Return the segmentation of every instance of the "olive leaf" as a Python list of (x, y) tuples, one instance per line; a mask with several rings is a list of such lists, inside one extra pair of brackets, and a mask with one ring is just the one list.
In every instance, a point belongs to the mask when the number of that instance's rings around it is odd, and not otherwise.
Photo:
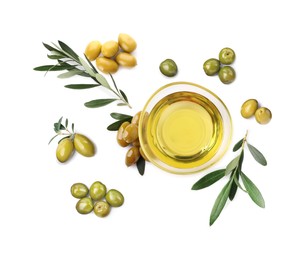
[(96, 99), (98, 100), (93, 100), (85, 103), (84, 105), (89, 108), (96, 108), (104, 106), (115, 101), (117, 99)]
[(250, 152), (255, 160), (260, 164), (264, 166), (268, 165), (267, 164), (267, 162), (265, 158), (261, 152), (253, 146), (251, 144), (247, 143), (247, 145), (249, 149)]
[(101, 85), (97, 84), (68, 84), (70, 85), (65, 85), (64, 87), (72, 89), (86, 89), (93, 88)]
[(63, 51), (64, 51), (70, 55), (71, 57), (77, 60), (79, 58), (77, 54), (67, 45), (63, 42), (62, 41), (58, 41), (59, 44)]
[(68, 126), (68, 119), (66, 117), (65, 124), (65, 128), (69, 127)]
[(125, 101), (128, 103), (128, 99), (125, 93), (121, 90), (119, 90)]
[(236, 157), (227, 165), (225, 172), (225, 175), (227, 175), (232, 172), (232, 171), (238, 167), (239, 162), (240, 158), (240, 155)]
[(69, 70), (69, 71), (58, 75), (57, 77), (61, 79), (68, 78), (70, 78), (71, 77), (79, 74), (83, 72), (82, 71), (75, 69), (71, 70)]
[(119, 129), (122, 124), (123, 123), (128, 121), (129, 123), (131, 120), (122, 119), (124, 120), (120, 120), (115, 122), (111, 124), (107, 127), (107, 130), (111, 131), (115, 131), (119, 130)]
[(219, 169), (221, 170), (214, 171), (210, 173), (209, 173), (200, 179), (192, 186), (192, 190), (197, 190), (205, 188), (210, 186), (219, 180), (223, 177), (225, 176), (225, 169)]
[(243, 143), (244, 139), (245, 138), (242, 139), (234, 145), (233, 150), (234, 152), (240, 149)]
[(84, 56), (86, 60), (89, 64), (91, 68), (92, 68), (95, 73), (99, 73), (98, 72), (94, 66), (93, 66), (92, 62), (88, 59), (86, 55), (84, 53)]
[(139, 174), (143, 176), (145, 171), (145, 159), (141, 156), (140, 156), (137, 162), (136, 163), (136, 164)]
[(256, 204), (260, 207), (265, 208), (265, 202), (261, 193), (254, 183), (242, 172), (240, 174), (244, 185), (249, 195), (254, 202)]
[(133, 117), (129, 115), (118, 113), (113, 112), (113, 113), (110, 114), (112, 118), (119, 120), (123, 120), (127, 119), (127, 121), (132, 119)]

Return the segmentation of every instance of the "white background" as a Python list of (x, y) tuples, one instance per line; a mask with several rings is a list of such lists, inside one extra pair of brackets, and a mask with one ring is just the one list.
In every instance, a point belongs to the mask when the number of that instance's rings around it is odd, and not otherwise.
[[(2, 2), (0, 19), (1, 25), (1, 80), (0, 109), (1, 113), (0, 172), (1, 193), (0, 214), (0, 259), (217, 259), (305, 259), (306, 214), (305, 209), (305, 96), (302, 92), (305, 88), (305, 29), (306, 19), (302, 1), (162, 1), (158, 3), (154, 1), (29, 1)], [(221, 97), (231, 111), (234, 127), (232, 146), (249, 130), (249, 142), (260, 149), (267, 158), (268, 166), (264, 168), (252, 160), (250, 154), (245, 157), (244, 171), (260, 189), (266, 201), (266, 209), (258, 208), (245, 193), (239, 191), (234, 201), (229, 203), (213, 226), (209, 227), (209, 215), (214, 202), (226, 179), (202, 191), (191, 191), (191, 185), (209, 171), (187, 176), (179, 176), (164, 172), (147, 163), (146, 175), (140, 176), (135, 167), (126, 168), (124, 162), (125, 150), (115, 143), (115, 133), (106, 131), (106, 127), (113, 121), (108, 114), (112, 112), (134, 114), (141, 109), (150, 95), (158, 88), (173, 81), (189, 81), (205, 86)], [(115, 40), (121, 31), (132, 35), (139, 44), (135, 53), (139, 65), (131, 70), (121, 69), (114, 75), (118, 85), (128, 94), (133, 110), (113, 104), (100, 109), (88, 109), (82, 104), (92, 99), (109, 97), (109, 93), (99, 89), (76, 91), (63, 88), (66, 83), (91, 83), (78, 77), (65, 80), (57, 78), (57, 71), (44, 77), (44, 73), (33, 71), (33, 67), (48, 64), (47, 51), (41, 44), (63, 40), (81, 55), (90, 40)], [(102, 219), (93, 215), (79, 215), (75, 210), (76, 200), (70, 194), (70, 186), (77, 181), (89, 184), (100, 179), (107, 187), (119, 189), (125, 196), (124, 206), (112, 210), (108, 218)], [(90, 137), (97, 146), (97, 154), (89, 159), (76, 154), (70, 162), (63, 165), (58, 163), (55, 157), (56, 142), (46, 145), (53, 134), (53, 124), (61, 115), (75, 123), (77, 131)], [(230, 85), (222, 85), (217, 77), (208, 77), (203, 73), (202, 64), (208, 58), (217, 57), (220, 49), (227, 46), (235, 49), (237, 57), (233, 66), (237, 73), (236, 81)], [(270, 108), (274, 115), (270, 124), (263, 126), (240, 117), (240, 106), (247, 98), (257, 98), (262, 105)], [(159, 63), (166, 58), (174, 58), (180, 70), (176, 78), (165, 78), (158, 70)], [(229, 150), (221, 161), (211, 170), (224, 167), (235, 155)]]

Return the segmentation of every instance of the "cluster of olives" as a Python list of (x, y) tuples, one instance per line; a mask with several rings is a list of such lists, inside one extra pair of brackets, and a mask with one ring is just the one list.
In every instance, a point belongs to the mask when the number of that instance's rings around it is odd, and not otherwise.
[(245, 118), (250, 118), (255, 115), (255, 117), (256, 121), (260, 124), (265, 124), (269, 123), (272, 118), (272, 114), (270, 110), (268, 108), (264, 107), (259, 107), (258, 102), (256, 99), (249, 99), (242, 104), (241, 109), (241, 115)]
[(91, 61), (96, 60), (96, 65), (99, 70), (105, 73), (114, 73), (118, 71), (120, 65), (126, 67), (134, 67), (137, 63), (136, 59), (131, 53), (136, 49), (137, 45), (135, 40), (130, 36), (128, 34), (120, 33), (118, 37), (118, 42), (111, 40), (106, 42), (102, 44), (98, 41), (93, 41), (88, 44), (85, 50), (85, 54), (87, 58)]
[[(208, 76), (212, 76), (218, 74), (220, 81), (225, 84), (229, 84), (231, 83), (235, 80), (236, 74), (234, 69), (230, 66), (227, 66), (233, 63), (235, 59), (235, 52), (230, 48), (226, 47), (221, 50), (219, 54), (219, 60), (214, 58), (208, 59), (208, 60), (204, 62), (203, 67), (204, 71)], [(226, 66), (221, 67), (221, 64), (223, 64)]]
[(162, 74), (168, 77), (172, 77), (176, 75), (178, 71), (178, 69), (177, 65), (174, 60), (171, 59), (167, 59), (160, 63), (160, 65), (159, 68)]
[(133, 145), (129, 149), (126, 154), (125, 161), (126, 166), (130, 166), (136, 163), (139, 159), (141, 157), (147, 160), (140, 146), (140, 144), (138, 136), (138, 131), (139, 121), (141, 113), (141, 111), (137, 113), (136, 113), (132, 119), (131, 122), (126, 122), (122, 123), (118, 130), (116, 138), (117, 139), (117, 143), (122, 147), (126, 147), (130, 145)]
[(122, 194), (118, 191), (114, 189), (108, 191), (105, 185), (98, 180), (91, 185), (89, 189), (85, 184), (81, 183), (76, 183), (72, 185), (70, 190), (73, 197), (79, 199), (76, 205), (76, 210), (81, 214), (88, 214), (93, 211), (99, 217), (106, 217), (110, 213), (111, 207), (120, 207), (124, 202), (124, 198)]

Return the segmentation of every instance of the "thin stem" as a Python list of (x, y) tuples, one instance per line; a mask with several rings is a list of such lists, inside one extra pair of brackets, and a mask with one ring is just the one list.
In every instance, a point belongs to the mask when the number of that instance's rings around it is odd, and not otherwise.
[(245, 135), (243, 139), (242, 148), (243, 151), (244, 147), (244, 146), (247, 141), (248, 131), (249, 130), (247, 130)]

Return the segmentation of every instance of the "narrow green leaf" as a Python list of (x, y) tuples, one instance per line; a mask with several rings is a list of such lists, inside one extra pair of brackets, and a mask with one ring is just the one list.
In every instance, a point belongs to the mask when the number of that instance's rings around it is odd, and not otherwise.
[(78, 56), (70, 47), (63, 42), (62, 41), (58, 41), (59, 44), (63, 51), (64, 51), (70, 55), (70, 56), (76, 60), (78, 60), (79, 57)]
[(120, 91), (120, 92), (126, 102), (128, 103), (128, 99), (125, 93), (121, 90)]
[(214, 224), (215, 220), (216, 221), (223, 209), (229, 196), (230, 191), (232, 183), (232, 180), (230, 180), (223, 188), (219, 194), (215, 202), (211, 212), (210, 219), (210, 226)]
[(118, 113), (113, 112), (113, 113), (110, 114), (111, 117), (115, 119), (120, 120), (128, 119), (127, 121), (132, 119), (133, 117), (129, 115)]
[(244, 185), (249, 195), (254, 202), (256, 204), (260, 207), (265, 208), (265, 202), (261, 193), (254, 183), (242, 172), (240, 174)]
[(56, 130), (57, 133), (61, 128), (62, 126), (62, 123), (61, 125), (62, 119), (64, 117), (61, 117), (55, 125), (54, 123), (54, 126)]
[(56, 135), (52, 137), (48, 144), (49, 145), (58, 135), (57, 133)]
[(112, 75), (112, 74), (109, 73), (110, 76), (112, 80), (114, 86), (117, 92), (118, 93), (119, 93), (119, 89), (118, 89), (115, 81)]
[(125, 120), (120, 120), (115, 122), (111, 124), (107, 127), (107, 130), (112, 131), (116, 131), (120, 128), (121, 124), (127, 121), (129, 122), (132, 120), (128, 120), (124, 119)]
[(145, 162), (144, 158), (140, 156), (140, 157), (136, 163), (139, 174), (143, 176), (145, 171)]
[(96, 74), (95, 73), (87, 63), (83, 59), (79, 57), (79, 60), (81, 64), (85, 70), (91, 77), (95, 77)]
[(80, 74), (81, 72), (80, 70), (72, 69), (74, 70), (70, 70), (67, 72), (63, 73), (59, 75), (58, 74), (58, 78), (64, 79), (65, 78), (69, 78), (76, 75)]
[(227, 166), (225, 171), (225, 175), (227, 175), (232, 172), (236, 167), (237, 169), (237, 167), (239, 163), (240, 156), (238, 156), (234, 158)]
[(244, 158), (244, 150), (242, 150), (240, 154), (240, 156), (238, 164), (238, 170), (241, 171), (242, 169), (242, 165)]
[(111, 89), (110, 86), (105, 78), (105, 77), (98, 73), (94, 74), (94, 76), (101, 85), (109, 89)]
[(71, 84), (63, 86), (70, 89), (86, 89), (93, 88), (99, 86), (98, 84)]
[(54, 51), (58, 53), (64, 57), (67, 57), (67, 55), (59, 49), (53, 47), (45, 43), (43, 43), (44, 47), (50, 51), (53, 52)]
[(74, 124), (73, 122), (71, 128), (72, 126), (72, 131), (74, 134)]
[(241, 148), (244, 138), (242, 139), (234, 145), (233, 150), (234, 152)]
[(86, 60), (95, 73), (99, 73), (98, 72), (92, 63), (87, 57), (84, 53), (84, 56)]
[(60, 65), (42, 65), (44, 66), (35, 67), (34, 70), (37, 71), (57, 71), (66, 70), (68, 67)]
[(49, 59), (53, 59), (56, 60), (64, 58), (63, 56), (57, 55), (47, 55)]
[(117, 106), (128, 106), (128, 104), (124, 103), (117, 103)]
[(96, 108), (104, 106), (113, 102), (118, 99), (96, 99), (98, 100), (93, 100), (85, 103), (84, 105), (89, 108)]
[(251, 144), (247, 143), (249, 150), (252, 155), (257, 162), (262, 165), (265, 166), (267, 165), (267, 162), (265, 158), (261, 152), (253, 146)]
[(236, 194), (238, 188), (236, 183), (234, 181), (231, 186), (231, 188), (229, 194), (229, 199), (232, 201), (234, 198)]
[(219, 169), (221, 170), (214, 171), (210, 173), (209, 173), (200, 179), (193, 185), (191, 189), (194, 190), (199, 190), (208, 187), (213, 184), (219, 180), (223, 177), (225, 176), (225, 169)]
[(242, 191), (247, 192), (241, 185), (239, 181), (239, 175), (235, 174), (233, 178), (234, 178), (234, 181), (235, 183)]
[(62, 124), (56, 123), (54, 123), (54, 129), (58, 129), (58, 131), (61, 130), (65, 130), (65, 128)]
[(68, 119), (66, 119), (65, 122), (65, 128), (69, 127), (68, 126)]

